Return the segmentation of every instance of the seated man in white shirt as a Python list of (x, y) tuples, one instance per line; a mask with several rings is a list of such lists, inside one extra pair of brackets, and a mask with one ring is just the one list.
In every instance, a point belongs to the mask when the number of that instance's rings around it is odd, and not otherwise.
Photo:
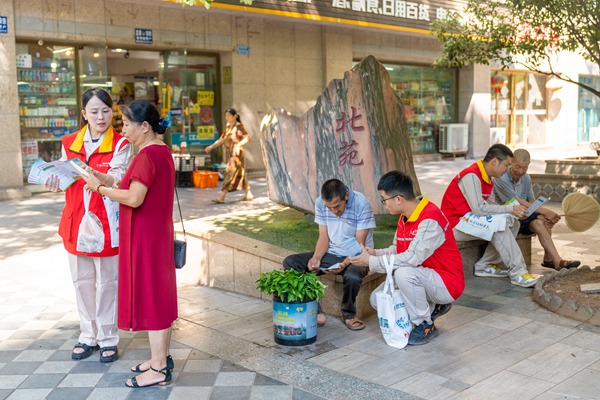
[[(518, 149), (514, 151), (514, 157), (508, 171), (499, 178), (494, 178), (494, 193), (499, 200), (504, 203), (513, 198), (517, 200), (521, 205), (528, 207), (535, 199), (533, 192), (531, 178), (527, 173), (528, 168), (531, 160), (529, 152), (524, 149)], [(552, 240), (552, 227), (561, 219), (558, 214), (546, 207), (539, 207), (534, 213), (527, 218), (519, 220), (521, 223), (519, 233), (526, 234), (537, 234), (540, 242), (544, 250), (543, 267), (559, 270), (563, 268), (575, 268), (579, 266), (581, 262), (574, 260), (565, 260), (561, 258)]]

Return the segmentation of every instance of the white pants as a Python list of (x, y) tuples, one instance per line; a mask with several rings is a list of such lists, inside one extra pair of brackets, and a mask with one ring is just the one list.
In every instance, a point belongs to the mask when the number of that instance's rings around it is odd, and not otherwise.
[[(491, 264), (503, 264), (508, 268), (511, 279), (515, 279), (519, 276), (528, 272), (522, 253), (516, 241), (516, 237), (519, 231), (520, 223), (515, 221), (509, 228), (507, 221), (507, 229), (500, 231), (494, 233), (491, 240), (487, 246), (481, 259), (475, 263), (474, 270), (482, 270)], [(456, 241), (462, 241), (481, 240), (481, 238), (466, 234), (454, 228), (453, 231)]]
[(420, 267), (400, 267), (394, 271), (394, 279), (398, 288), (402, 295), (408, 313), (412, 323), (416, 326), (421, 324), (424, 320), (431, 324), (431, 314), (436, 304), (448, 304), (454, 302), (454, 300), (448, 291), (442, 279), (437, 272), (430, 268)]
[(72, 279), (74, 284), (79, 315), (81, 333), (78, 341), (93, 347), (97, 344), (101, 347), (116, 346), (119, 340), (117, 332), (117, 289), (118, 267), (118, 255), (107, 257), (91, 257), (75, 255), (68, 253)]

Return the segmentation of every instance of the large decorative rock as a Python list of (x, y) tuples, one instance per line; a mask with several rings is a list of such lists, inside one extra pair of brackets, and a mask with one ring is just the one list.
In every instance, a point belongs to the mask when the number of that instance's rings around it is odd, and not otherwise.
[(333, 80), (317, 100), (316, 105), (299, 118), (283, 110), (272, 110), (261, 122), (261, 144), (267, 171), (269, 196), (272, 201), (308, 212), (314, 212), (314, 201), (319, 196), (321, 185), (328, 179), (337, 178), (354, 190), (362, 193), (369, 199), (375, 214), (387, 214), (386, 210), (381, 203), (377, 185), (379, 178), (385, 173), (392, 170), (402, 170), (413, 178), (416, 193), (420, 193), (415, 173), (402, 103), (391, 88), (389, 75), (384, 67), (373, 56), (364, 59), (351, 70), (346, 72), (343, 80)]

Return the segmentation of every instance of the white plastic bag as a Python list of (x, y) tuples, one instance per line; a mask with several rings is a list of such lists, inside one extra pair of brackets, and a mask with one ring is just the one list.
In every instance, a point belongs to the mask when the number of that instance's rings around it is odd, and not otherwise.
[(100, 253), (104, 248), (105, 236), (101, 221), (99, 219), (93, 212), (89, 211), (89, 205), (91, 193), (84, 189), (84, 206), (85, 210), (79, 229), (76, 249), (81, 252), (88, 253)]
[(119, 203), (113, 200), (106, 196), (102, 196), (107, 215), (111, 238), (111, 247), (115, 248), (119, 246)]
[(381, 331), (385, 341), (390, 346), (401, 349), (407, 345), (410, 334), (412, 330), (412, 326), (403, 300), (399, 291), (395, 289), (395, 284), (393, 278), (393, 263), (394, 255), (390, 255), (389, 262), (386, 256), (383, 257), (386, 265), (387, 274), (386, 281), (376, 289), (371, 296), (371, 303), (375, 302), (378, 316), (378, 320)]
[[(469, 212), (462, 217), (461, 218), (455, 228), (464, 233), (483, 239), (487, 241), (491, 241), (492, 237), (495, 232), (506, 230), (507, 223), (511, 218), (510, 214), (502, 214), (479, 216), (471, 212)], [(512, 222), (508, 226), (512, 226)]]

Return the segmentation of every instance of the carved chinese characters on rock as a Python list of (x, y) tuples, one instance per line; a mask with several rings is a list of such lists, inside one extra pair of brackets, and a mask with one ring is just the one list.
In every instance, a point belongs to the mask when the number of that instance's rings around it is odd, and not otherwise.
[[(365, 164), (363, 159), (358, 160), (358, 152), (357, 148), (358, 142), (353, 139), (350, 141), (341, 141), (340, 153), (338, 157), (340, 168), (346, 165), (353, 166), (361, 166)], [(336, 135), (347, 131), (349, 126), (352, 133), (359, 132), (364, 132), (365, 130), (364, 126), (359, 125), (359, 122), (362, 118), (362, 114), (357, 114), (357, 108), (353, 106), (351, 108), (351, 116), (348, 116), (347, 113), (343, 112), (341, 117), (336, 119)]]
[(388, 71), (373, 57), (369, 56), (344, 74), (344, 79), (331, 81), (316, 101), (315, 105), (299, 118), (281, 109), (274, 109), (265, 116), (261, 124), (261, 145), (267, 170), (267, 181), (269, 197), (272, 201), (311, 213), (314, 212), (314, 203), (320, 192), (321, 185), (328, 179), (337, 178), (354, 190), (363, 193), (367, 198), (376, 214), (386, 214), (387, 210), (381, 204), (376, 186), (380, 176), (392, 170), (401, 170), (410, 175), (415, 182), (415, 190), (420, 191), (415, 175), (403, 106), (391, 88)]

